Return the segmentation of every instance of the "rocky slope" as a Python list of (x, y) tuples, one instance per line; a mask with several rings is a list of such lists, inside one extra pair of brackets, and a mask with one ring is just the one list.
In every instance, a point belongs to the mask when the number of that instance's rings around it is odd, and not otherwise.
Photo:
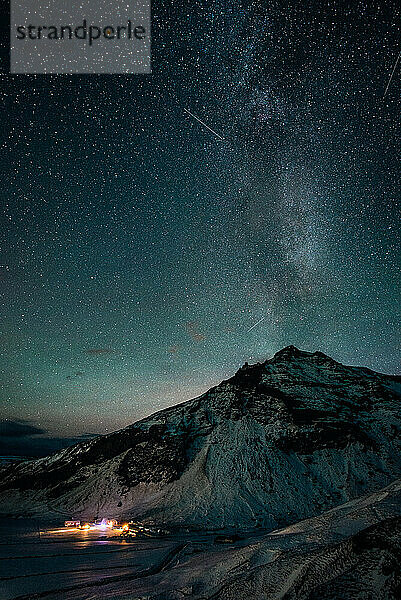
[(307, 353), (290, 346), (277, 353), (271, 360), (251, 366), (245, 365), (230, 379), (211, 389), (200, 397), (160, 412), (118, 432), (82, 443), (45, 458), (10, 467), (3, 474), (0, 489), (0, 509), (3, 514), (39, 514), (60, 512), (69, 516), (106, 516), (128, 515), (138, 519), (151, 519), (168, 524), (215, 528), (231, 526), (249, 528), (260, 526), (272, 528), (312, 516), (366, 493), (380, 489), (401, 476), (401, 378), (381, 374), (362, 368), (344, 366), (321, 353)]

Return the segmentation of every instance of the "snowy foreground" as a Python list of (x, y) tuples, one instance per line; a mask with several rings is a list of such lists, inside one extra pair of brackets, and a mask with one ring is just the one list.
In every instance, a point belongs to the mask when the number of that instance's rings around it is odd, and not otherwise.
[(37, 598), (70, 600), (75, 599), (175, 600), (184, 598), (234, 600), (247, 599), (288, 600), (395, 600), (401, 595), (401, 483), (399, 479), (382, 490), (339, 506), (321, 515), (266, 534), (244, 534), (240, 541), (226, 545), (215, 543), (214, 535), (194, 533), (176, 534), (160, 539), (138, 539), (131, 543), (122, 542), (110, 532), (101, 537), (96, 533), (56, 531), (32, 521), (28, 534), (26, 522), (8, 520), (2, 524), (0, 588), (0, 600)]

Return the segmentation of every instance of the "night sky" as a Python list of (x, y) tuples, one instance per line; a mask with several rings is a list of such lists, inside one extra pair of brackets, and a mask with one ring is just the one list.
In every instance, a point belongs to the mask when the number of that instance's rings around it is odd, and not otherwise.
[[(157, 410), (195, 396), (234, 373), (245, 362), (264, 360), (289, 343), (310, 351), (320, 350), (345, 363), (363, 365), (386, 373), (400, 373), (399, 317), (400, 279), (399, 229), (400, 63), (384, 96), (400, 47), (400, 11), (393, 2), (270, 2), (153, 0), (152, 75), (6, 75), (2, 94), (6, 109), (1, 145), (11, 162), (11, 170), (2, 178), (1, 341), (2, 401), (10, 439), (32, 439), (43, 435), (69, 438), (115, 430)], [(214, 131), (208, 129), (183, 109), (191, 112)]]

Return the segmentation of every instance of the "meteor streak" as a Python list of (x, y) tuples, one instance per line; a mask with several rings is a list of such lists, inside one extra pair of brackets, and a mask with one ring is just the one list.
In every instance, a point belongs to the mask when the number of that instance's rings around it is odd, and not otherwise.
[(247, 333), (251, 331), (253, 329), (260, 323), (265, 319), (265, 316), (263, 317), (257, 322), (250, 327), (246, 332)]
[(386, 96), (387, 92), (393, 77), (399, 60), (401, 55), (401, 49), (400, 52), (399, 52), (393, 68), (388, 82), (384, 93), (383, 98)]
[(195, 115), (185, 108), (184, 107), (184, 111), (189, 114), (189, 115), (195, 119), (211, 132), (219, 139), (223, 141), (225, 139), (212, 129), (205, 123)]

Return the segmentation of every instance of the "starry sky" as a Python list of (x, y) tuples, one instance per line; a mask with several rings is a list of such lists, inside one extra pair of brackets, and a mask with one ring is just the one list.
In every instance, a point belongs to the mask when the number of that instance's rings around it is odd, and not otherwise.
[(247, 2), (240, 0), (152, 1), (152, 75), (6, 75), (1, 98), (7, 110), (0, 143), (12, 166), (2, 178), (1, 355), (3, 429), (11, 439), (77, 438), (118, 429), (157, 410), (195, 396), (234, 373), (245, 362), (263, 360), (290, 343), (306, 350), (320, 350), (345, 363), (363, 365), (382, 372), (400, 373), (399, 317), (400, 277), (399, 228), (400, 64), (384, 94), (400, 48), (400, 11), (394, 2)]

